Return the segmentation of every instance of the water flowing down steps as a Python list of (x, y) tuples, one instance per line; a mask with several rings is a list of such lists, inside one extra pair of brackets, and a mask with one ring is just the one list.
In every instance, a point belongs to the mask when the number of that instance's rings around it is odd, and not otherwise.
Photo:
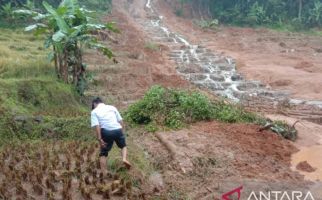
[(206, 88), (218, 95), (225, 97), (234, 102), (240, 102), (246, 107), (252, 110), (261, 110), (267, 112), (275, 112), (283, 106), (288, 107), (292, 107), (292, 111), (288, 114), (322, 124), (322, 101), (307, 101), (295, 99), (291, 99), (289, 95), (286, 91), (275, 91), (266, 86), (259, 81), (247, 80), (236, 70), (236, 64), (234, 59), (216, 52), (213, 52), (205, 47), (191, 44), (181, 35), (171, 31), (163, 23), (163, 16), (160, 16), (153, 7), (153, 0), (147, 0), (145, 9), (148, 15), (148, 20), (144, 19), (136, 19), (142, 26), (145, 31), (152, 38), (153, 42), (164, 44), (170, 48), (170, 52), (167, 57), (177, 63), (177, 69), (178, 73), (191, 82), (199, 87)]

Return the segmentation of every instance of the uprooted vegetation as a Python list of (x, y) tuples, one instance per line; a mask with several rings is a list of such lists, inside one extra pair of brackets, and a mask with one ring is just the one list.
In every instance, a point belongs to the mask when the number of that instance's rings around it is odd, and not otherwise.
[(146, 93), (142, 99), (129, 107), (125, 114), (126, 119), (132, 124), (139, 124), (144, 125), (148, 131), (154, 132), (158, 130), (158, 127), (165, 127), (173, 129), (180, 129), (188, 124), (200, 121), (204, 121), (216, 120), (229, 123), (253, 123), (262, 125), (264, 129), (270, 129), (287, 139), (294, 140), (296, 139), (296, 131), (294, 127), (290, 127), (285, 123), (279, 121), (273, 122), (253, 113), (247, 111), (241, 107), (218, 100), (212, 100), (205, 95), (197, 91), (189, 91), (174, 89), (169, 89), (158, 86), (154, 86)]

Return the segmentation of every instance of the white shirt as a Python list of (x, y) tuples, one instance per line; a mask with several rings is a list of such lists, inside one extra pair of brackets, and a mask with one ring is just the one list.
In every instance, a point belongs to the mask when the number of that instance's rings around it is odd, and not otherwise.
[(91, 127), (94, 127), (99, 125), (102, 128), (108, 130), (112, 130), (121, 129), (122, 127), (120, 123), (122, 120), (122, 118), (120, 114), (116, 108), (114, 106), (106, 105), (102, 103), (101, 103), (97, 105), (97, 106), (91, 113)]

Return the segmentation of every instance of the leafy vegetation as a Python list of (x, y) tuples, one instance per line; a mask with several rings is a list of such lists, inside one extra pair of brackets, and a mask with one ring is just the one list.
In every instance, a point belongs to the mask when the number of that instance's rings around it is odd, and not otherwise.
[[(0, 6), (11, 4), (11, 7), (20, 8), (22, 7), (30, 9), (35, 9), (33, 8), (44, 10), (43, 4), (44, 0), (14, 0), (16, 1), (8, 0), (1, 0), (0, 2)], [(105, 10), (104, 11), (111, 9), (111, 0), (79, 0), (80, 4), (90, 8), (93, 9)], [(55, 7), (59, 6), (61, 0), (46, 0), (49, 4), (54, 6)]]
[(83, 95), (86, 85), (86, 65), (83, 61), (82, 51), (84, 47), (86, 47), (98, 50), (108, 57), (111, 58), (113, 54), (110, 49), (97, 41), (97, 37), (93, 33), (108, 29), (111, 31), (118, 31), (114, 27), (112, 23), (102, 24), (92, 23), (89, 15), (90, 11), (80, 7), (77, 0), (63, 0), (56, 9), (49, 4), (43, 1), (43, 5), (47, 12), (43, 14), (32, 10), (25, 10), (21, 9), (14, 12), (18, 14), (31, 16), (36, 23), (25, 28), (26, 31), (33, 31), (37, 35), (45, 35), (45, 47), (47, 48), (52, 47), (53, 51), (49, 56), (54, 61), (56, 73), (59, 79), (61, 79), (66, 83), (71, 83), (76, 86), (79, 93)]
[(221, 121), (233, 123), (236, 122), (254, 122), (256, 118), (254, 114), (246, 112), (234, 106), (225, 104), (220, 102), (214, 103), (206, 96), (198, 92), (194, 92), (172, 89), (168, 89), (158, 86), (154, 86), (146, 93), (142, 100), (130, 106), (125, 114), (127, 120), (132, 123), (137, 124), (143, 124), (147, 125), (151, 123), (153, 124), (160, 125), (175, 129), (183, 127), (185, 124), (199, 121), (216, 119)]
[(198, 92), (164, 88), (160, 86), (154, 86), (145, 94), (143, 98), (129, 107), (125, 114), (126, 120), (132, 124), (145, 125), (146, 130), (153, 132), (157, 131), (159, 126), (167, 127), (173, 129), (178, 129), (183, 127), (188, 124), (200, 121), (215, 120), (230, 123), (255, 123), (264, 126), (269, 124), (268, 128), (282, 136), (288, 139), (294, 140), (296, 137), (296, 130), (282, 122), (272, 122), (261, 117), (253, 113), (245, 111), (244, 109), (235, 105), (227, 104), (220, 101), (212, 101), (206, 96)]
[(110, 12), (112, 7), (112, 0), (79, 0), (80, 4), (83, 5), (84, 5), (89, 8), (95, 10), (93, 9), (98, 10), (99, 10), (105, 13), (106, 15), (106, 12)]
[(181, 4), (189, 4), (194, 17), (205, 18), (218, 19), (220, 23), (228, 24), (247, 25), (255, 26), (258, 25), (283, 26), (290, 25), (296, 30), (300, 29), (316, 27), (321, 27), (322, 19), (322, 2), (319, 0), (289, 0), (285, 1), (277, 0), (234, 0), (230, 1), (218, 0), (215, 1), (211, 0), (176, 0)]
[(217, 29), (218, 25), (219, 25), (219, 21), (216, 19), (211, 20), (207, 20), (201, 19), (203, 20), (194, 20), (194, 23), (203, 29), (215, 29), (213, 30)]
[[(64, 198), (70, 198), (69, 186), (70, 180), (78, 180), (80, 195), (88, 197), (89, 190), (94, 190), (102, 195), (108, 195), (112, 188), (103, 188), (94, 183), (102, 180), (97, 168), (98, 158), (95, 135), (90, 131), (88, 109), (82, 102), (85, 98), (79, 96), (75, 91), (74, 87), (57, 80), (53, 64), (47, 58), (48, 50), (43, 48), (43, 36), (37, 37), (21, 30), (4, 29), (0, 28), (0, 153), (1, 161), (12, 160), (1, 164), (1, 170), (4, 175), (3, 180), (0, 184), (0, 199), (9, 199), (16, 198), (16, 190), (22, 198), (27, 199), (41, 193), (45, 195), (49, 200), (64, 193)], [(134, 175), (125, 171), (119, 156), (119, 150), (113, 149), (109, 156), (110, 177), (104, 178), (105, 185), (118, 184), (114, 189), (123, 187), (127, 185), (128, 189), (141, 187), (143, 176), (147, 176), (155, 170), (141, 148), (129, 140), (127, 143), (130, 149), (129, 157), (139, 175)], [(85, 177), (90, 177), (91, 183), (83, 184)], [(69, 161), (61, 160), (61, 156), (70, 158)], [(33, 187), (24, 187), (26, 182)], [(85, 155), (85, 161), (78, 155)], [(123, 195), (132, 193), (123, 191)], [(55, 172), (59, 172), (59, 176), (55, 176)], [(78, 166), (71, 164), (70, 160)], [(11, 185), (17, 181), (19, 184)], [(89, 169), (95, 169), (93, 173)], [(40, 180), (46, 185), (40, 184)]]
[(88, 109), (81, 103), (79, 95), (75, 92), (72, 86), (57, 81), (53, 65), (48, 61), (47, 56), (48, 50), (44, 50), (42, 39), (18, 30), (1, 29), (0, 34), (0, 112), (1, 116), (0, 121), (0, 145), (9, 141), (45, 138), (75, 138), (88, 140), (91, 136), (88, 124)]

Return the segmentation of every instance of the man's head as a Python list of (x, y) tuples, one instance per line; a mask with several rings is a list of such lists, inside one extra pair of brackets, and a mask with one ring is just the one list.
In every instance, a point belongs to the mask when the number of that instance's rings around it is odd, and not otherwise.
[(97, 97), (96, 98), (92, 100), (92, 110), (96, 108), (98, 104), (102, 103), (104, 102), (100, 99), (102, 98)]

